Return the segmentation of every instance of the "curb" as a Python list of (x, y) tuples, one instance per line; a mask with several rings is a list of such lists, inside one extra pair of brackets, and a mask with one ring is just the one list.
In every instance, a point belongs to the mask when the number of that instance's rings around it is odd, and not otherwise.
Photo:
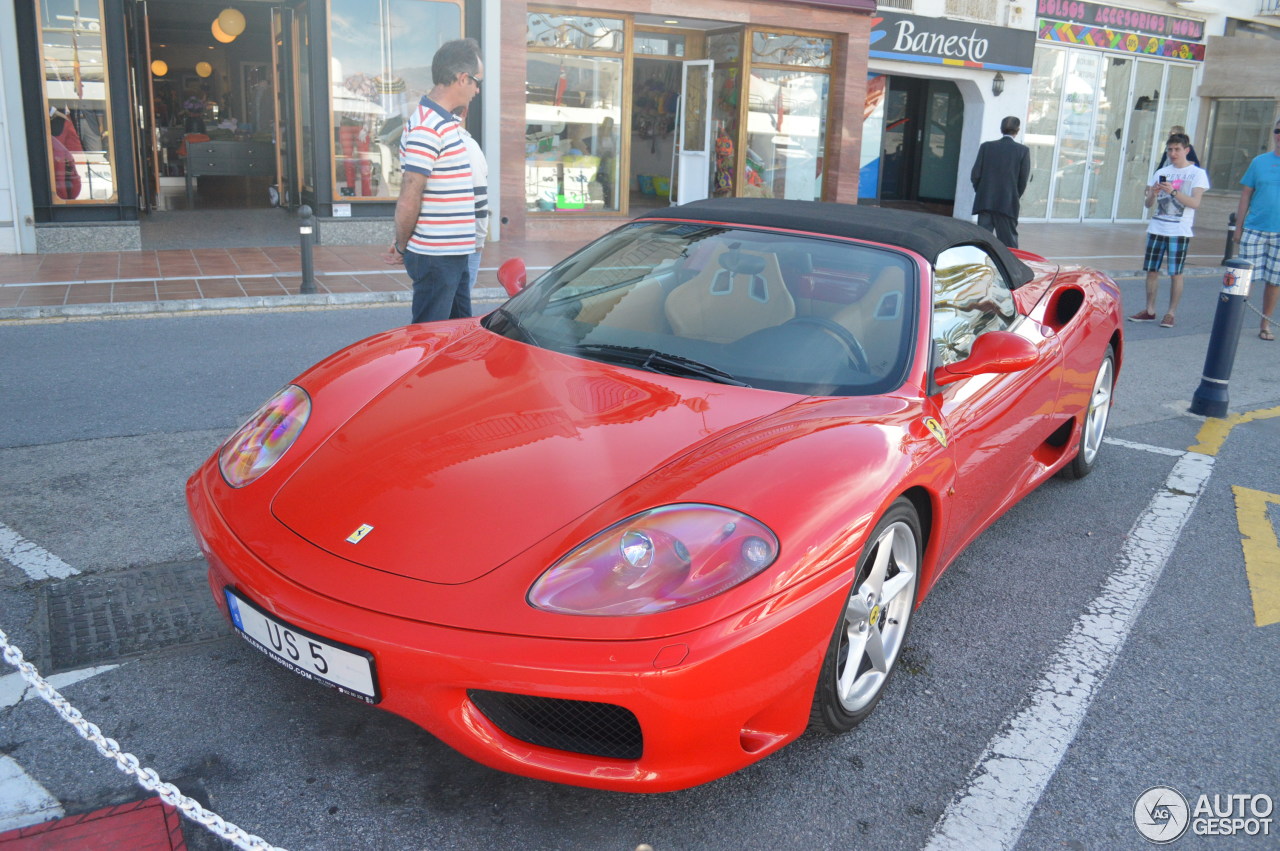
[[(119, 318), (174, 315), (188, 313), (223, 313), (270, 309), (308, 310), (405, 303), (411, 301), (412, 291), (329, 293), (304, 295), (262, 296), (108, 303), (7, 308), (0, 309), (0, 322), (33, 322), (59, 319), (69, 321), (112, 317)], [(479, 288), (472, 291), (473, 301), (506, 300), (506, 292), (499, 288)]]
[[(389, 304), (409, 302), (413, 296), (410, 290), (386, 292), (361, 292), (171, 300), (5, 308), (0, 308), (0, 323), (15, 323), (57, 320), (71, 321), (101, 318), (123, 318), (172, 315), (190, 313), (211, 314), (260, 310), (312, 310)], [(505, 301), (508, 296), (504, 289), (495, 287), (473, 289), (473, 301)], [(1099, 270), (1113, 279), (1143, 278), (1147, 272), (1141, 269), (1131, 270)], [(1184, 274), (1223, 275), (1227, 268), (1221, 265), (1209, 267), (1185, 267)], [(1080, 265), (1064, 259), (1059, 265)]]

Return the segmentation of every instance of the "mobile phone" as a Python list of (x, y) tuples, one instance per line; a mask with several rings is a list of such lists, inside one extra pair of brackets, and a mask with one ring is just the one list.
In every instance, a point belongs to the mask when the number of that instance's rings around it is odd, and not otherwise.
[(1161, 183), (1167, 183), (1168, 181), (1167, 176), (1160, 176), (1158, 182)]

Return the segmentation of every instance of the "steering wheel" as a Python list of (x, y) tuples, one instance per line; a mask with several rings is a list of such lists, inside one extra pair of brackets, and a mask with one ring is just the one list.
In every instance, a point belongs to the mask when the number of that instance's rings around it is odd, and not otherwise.
[(790, 324), (801, 324), (812, 325), (820, 328), (839, 341), (845, 348), (853, 365), (864, 373), (871, 373), (869, 361), (864, 348), (851, 331), (844, 326), (832, 320), (815, 316), (795, 317)]

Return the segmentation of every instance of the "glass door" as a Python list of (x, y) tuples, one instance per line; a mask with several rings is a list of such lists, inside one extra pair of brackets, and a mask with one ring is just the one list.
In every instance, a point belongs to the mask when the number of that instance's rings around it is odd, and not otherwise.
[(275, 96), (272, 105), (272, 123), (275, 148), (277, 182), (275, 200), (281, 205), (291, 210), (301, 203), (297, 187), (297, 163), (294, 155), (295, 107), (295, 94), (293, 10), (283, 7), (275, 7), (272, 11), (272, 71)]
[(918, 196), (920, 200), (941, 203), (953, 203), (955, 198), (963, 123), (963, 99), (957, 86), (951, 81), (929, 80), (927, 89), (922, 127), (924, 134), (922, 142)]
[(146, 0), (125, 6), (126, 31), (127, 35), (126, 50), (129, 81), (130, 113), (133, 118), (135, 182), (138, 208), (143, 212), (149, 212), (156, 204), (159, 181), (159, 168), (161, 141), (155, 118), (155, 95), (152, 80), (149, 19)]
[(711, 123), (709, 112), (712, 101), (714, 63), (711, 59), (683, 62), (680, 107), (674, 177), (676, 204), (682, 204), (707, 198), (710, 192), (712, 155)]
[(1065, 100), (1058, 129), (1058, 151), (1054, 171), (1054, 195), (1050, 218), (1055, 219), (1080, 220), (1086, 173), (1092, 162), (1091, 146), (1094, 114), (1094, 102), (1098, 95), (1097, 82), (1101, 54), (1073, 49), (1068, 54), (1067, 74), (1064, 87)]

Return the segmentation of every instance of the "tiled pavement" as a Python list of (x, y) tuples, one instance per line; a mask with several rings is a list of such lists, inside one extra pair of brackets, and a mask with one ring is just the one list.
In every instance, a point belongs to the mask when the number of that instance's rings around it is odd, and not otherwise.
[[(186, 249), (74, 254), (0, 255), (0, 321), (147, 312), (261, 308), (408, 300), (410, 285), (402, 267), (388, 265), (384, 259), (385, 246), (320, 246), (312, 250), (317, 295), (301, 296), (300, 249), (296, 247)], [(1146, 230), (1144, 224), (1021, 224), (1021, 247), (1062, 262), (1078, 262), (1121, 276), (1139, 275)], [(522, 257), (532, 272), (548, 267), (580, 247), (583, 241), (529, 242), (508, 239), (486, 245), (476, 295), (478, 299), (503, 297), (496, 280), (496, 268), (509, 257)], [(1187, 274), (1219, 268), (1226, 235), (1224, 228), (1200, 227), (1192, 243)]]

